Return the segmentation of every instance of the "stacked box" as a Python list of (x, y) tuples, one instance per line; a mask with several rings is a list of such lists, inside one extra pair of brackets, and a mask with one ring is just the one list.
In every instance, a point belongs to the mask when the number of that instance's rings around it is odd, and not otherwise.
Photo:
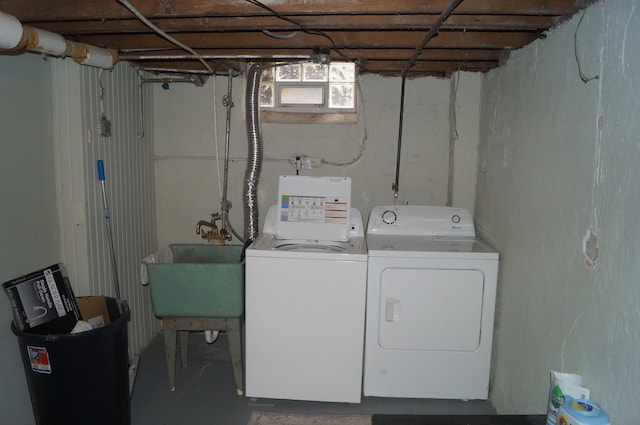
[(62, 264), (54, 264), (54, 265), (20, 277), (4, 283), (3, 287), (11, 303), (15, 326), (21, 331), (42, 334), (62, 334), (69, 333), (80, 318), (78, 307), (66, 272)]
[(82, 320), (86, 321), (94, 328), (102, 327), (108, 325), (110, 322), (110, 316), (109, 314), (107, 300), (105, 296), (87, 296), (75, 298), (76, 300)]

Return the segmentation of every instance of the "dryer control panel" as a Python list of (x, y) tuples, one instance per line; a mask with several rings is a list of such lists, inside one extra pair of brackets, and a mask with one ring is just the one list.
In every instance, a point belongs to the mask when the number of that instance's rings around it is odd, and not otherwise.
[(438, 236), (447, 237), (475, 237), (475, 231), (472, 217), (467, 209), (454, 207), (407, 205), (394, 205), (390, 206), (378, 206), (373, 208), (370, 215), (366, 234), (434, 237)]

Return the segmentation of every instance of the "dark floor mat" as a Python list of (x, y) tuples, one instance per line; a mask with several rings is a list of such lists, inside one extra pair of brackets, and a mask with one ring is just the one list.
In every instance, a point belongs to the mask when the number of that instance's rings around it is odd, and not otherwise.
[(546, 421), (546, 415), (378, 415), (374, 414), (372, 418), (372, 425), (544, 425)]

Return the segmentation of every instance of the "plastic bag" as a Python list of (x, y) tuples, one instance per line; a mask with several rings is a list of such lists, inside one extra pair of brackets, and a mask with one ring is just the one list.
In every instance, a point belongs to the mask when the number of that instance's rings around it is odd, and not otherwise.
[(171, 250), (169, 246), (163, 247), (154, 253), (149, 255), (142, 260), (140, 274), (140, 282), (144, 285), (148, 285), (148, 278), (146, 266), (147, 263), (173, 263), (173, 255)]

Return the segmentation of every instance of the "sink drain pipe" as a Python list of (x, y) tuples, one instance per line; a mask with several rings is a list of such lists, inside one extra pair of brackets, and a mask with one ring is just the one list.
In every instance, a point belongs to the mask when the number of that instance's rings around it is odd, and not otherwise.
[(217, 330), (205, 330), (204, 332), (205, 336), (205, 339), (208, 344), (211, 344), (216, 341), (219, 335), (219, 331)]

